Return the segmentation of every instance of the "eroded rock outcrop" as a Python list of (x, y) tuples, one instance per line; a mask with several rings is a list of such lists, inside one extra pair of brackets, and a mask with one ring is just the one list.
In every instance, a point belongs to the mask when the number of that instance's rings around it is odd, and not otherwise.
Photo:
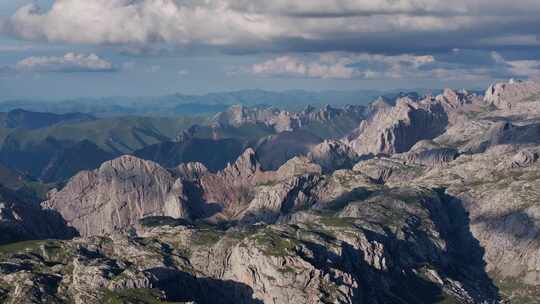
[(443, 90), (443, 93), (435, 97), (435, 100), (439, 102), (447, 108), (452, 109), (457, 109), (469, 104), (480, 103), (481, 97), (469, 92), (465, 90), (457, 91), (447, 88)]
[(397, 101), (395, 107), (389, 107), (385, 105), (378, 107), (371, 117), (361, 123), (360, 127), (347, 137), (347, 141), (359, 155), (376, 155), (383, 154), (390, 155), (407, 151), (420, 140), (427, 139), (431, 139), (443, 133), (447, 126), (448, 122), (448, 117), (443, 107), (440, 103), (428, 101), (422, 102), (416, 102), (405, 98)]
[(256, 124), (263, 124), (274, 129), (277, 132), (292, 131), (300, 126), (300, 121), (298, 117), (292, 113), (286, 111), (282, 111), (276, 108), (251, 108), (240, 105), (236, 105), (231, 107), (224, 112), (217, 114), (214, 118), (214, 123), (220, 126), (229, 126), (227, 125), (238, 127), (243, 125)]
[(422, 151), (410, 153), (407, 156), (407, 161), (417, 164), (421, 164), (429, 166), (435, 166), (447, 163), (452, 161), (458, 157), (458, 152), (456, 149), (448, 148), (439, 148), (435, 149)]
[(389, 181), (410, 180), (418, 176), (423, 172), (423, 168), (409, 164), (400, 159), (380, 158), (374, 158), (369, 160), (359, 162), (354, 166), (353, 171), (362, 173), (379, 183), (383, 184)]
[(322, 168), (323, 172), (328, 173), (341, 169), (352, 168), (359, 158), (356, 152), (348, 145), (340, 141), (334, 140), (327, 140), (322, 143), (312, 148), (307, 157), (313, 162), (320, 165)]
[(168, 171), (157, 164), (130, 156), (123, 156), (114, 160), (106, 162), (95, 171), (84, 171), (76, 175), (62, 190), (50, 192), (50, 198), (42, 204), (47, 208), (56, 210), (61, 214), (68, 224), (77, 229), (82, 236), (104, 234), (128, 228), (137, 223), (139, 219), (149, 216), (168, 216), (176, 218), (188, 216), (187, 202), (184, 196), (182, 182), (178, 180)]
[(519, 106), (519, 103), (523, 103), (540, 100), (540, 84), (532, 81), (518, 81), (512, 80), (505, 83), (495, 83), (486, 90), (484, 100), (500, 109), (510, 109), (514, 106)]
[(517, 153), (517, 154), (512, 157), (511, 163), (511, 167), (515, 168), (520, 167), (527, 167), (533, 165), (539, 159), (539, 155), (538, 151), (524, 150)]
[(279, 133), (287, 131), (291, 132), (313, 124), (321, 124), (319, 125), (339, 123), (343, 125), (349, 122), (357, 123), (365, 117), (365, 108), (362, 106), (347, 106), (343, 108), (336, 108), (329, 106), (325, 106), (320, 109), (309, 107), (300, 112), (292, 112), (276, 109), (278, 108), (267, 108), (261, 107), (251, 108), (240, 105), (231, 107), (226, 111), (215, 116), (212, 123), (217, 127), (225, 127), (229, 126), (238, 127), (249, 125), (264, 125)]

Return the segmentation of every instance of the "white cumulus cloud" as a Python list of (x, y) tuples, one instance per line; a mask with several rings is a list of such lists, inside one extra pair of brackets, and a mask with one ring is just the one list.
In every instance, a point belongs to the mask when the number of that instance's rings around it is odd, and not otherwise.
[(51, 56), (37, 57), (29, 57), (18, 62), (15, 67), (16, 71), (27, 72), (107, 72), (116, 70), (111, 62), (105, 60), (94, 54), (68, 53), (60, 57)]
[(536, 78), (540, 77), (540, 60), (506, 60), (503, 56), (496, 52), (492, 52), (492, 57), (497, 64), (503, 65), (510, 75), (518, 77)]
[(400, 78), (412, 73), (417, 73), (420, 66), (434, 61), (433, 57), (428, 55), (424, 56), (404, 55), (389, 56), (383, 55), (375, 55), (364, 53), (357, 54), (353, 53), (330, 52), (316, 55), (308, 55), (304, 56), (292, 55), (282, 56), (268, 60), (261, 63), (255, 64), (250, 68), (253, 74), (265, 76), (283, 76), (309, 78), (336, 79), (341, 79), (364, 78), (368, 79), (375, 78)]
[(201, 42), (218, 45), (225, 44), (244, 39), (265, 37), (270, 33), (276, 33), (265, 16), (238, 12), (231, 9), (226, 1), (216, 0), (205, 1), (145, 0), (56, 0), (49, 11), (44, 12), (34, 5), (28, 5), (21, 8), (13, 15), (7, 26), (15, 34), (26, 39), (41, 39), (77, 43), (102, 44), (140, 44), (156, 42), (168, 42), (180, 45)]
[(295, 57), (289, 56), (282, 56), (253, 66), (252, 70), (254, 74), (273, 76), (293, 76), (315, 78), (325, 78), (348, 79), (354, 77), (354, 69), (348, 67), (342, 62), (325, 62), (315, 61), (307, 62)]

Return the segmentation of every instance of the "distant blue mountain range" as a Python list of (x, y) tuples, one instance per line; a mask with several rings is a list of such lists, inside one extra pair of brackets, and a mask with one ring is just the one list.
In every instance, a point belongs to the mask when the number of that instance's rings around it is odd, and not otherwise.
[[(369, 90), (343, 91), (314, 91), (294, 90), (279, 92), (260, 90), (244, 90), (229, 92), (211, 93), (203, 95), (192, 95), (178, 94), (154, 97), (123, 97), (81, 98), (57, 101), (35, 100), (7, 100), (0, 103), (0, 112), (7, 112), (15, 109), (62, 114), (75, 112), (91, 114), (99, 116), (147, 115), (164, 116), (187, 115), (201, 115), (215, 113), (222, 111), (231, 105), (238, 104), (249, 106), (271, 106), (291, 110), (300, 110), (308, 105), (319, 106), (326, 105), (367, 104), (381, 95), (390, 100), (404, 93), (400, 90), (385, 91)], [(419, 89), (405, 92), (409, 95), (413, 92), (419, 95), (430, 93), (437, 94), (437, 90)]]

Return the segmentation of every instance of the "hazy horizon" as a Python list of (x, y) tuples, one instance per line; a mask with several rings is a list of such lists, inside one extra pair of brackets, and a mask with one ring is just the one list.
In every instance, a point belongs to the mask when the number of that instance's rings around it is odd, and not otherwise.
[(409, 93), (418, 93), (420, 96), (432, 94), (437, 94), (447, 88), (458, 90), (467, 90), (473, 92), (482, 92), (488, 87), (454, 87), (412, 88), (406, 88), (372, 89), (368, 88), (364, 89), (302, 89), (296, 88), (278, 90), (257, 88), (234, 89), (218, 91), (213, 91), (193, 93), (178, 92), (174, 92), (163, 94), (135, 95), (104, 95), (86, 96), (76, 95), (60, 97), (56, 97), (38, 96), (34, 97), (28, 96), (0, 97), (0, 103), (19, 100), (26, 101), (62, 102), (63, 101), (88, 99), (91, 100), (103, 100), (119, 98), (132, 100), (139, 99), (164, 98), (177, 96), (188, 97), (202, 97), (216, 95), (223, 95), (240, 93), (259, 92), (274, 94), (289, 94), (300, 93), (317, 94), (334, 93), (338, 94), (369, 93), (378, 93), (377, 97), (388, 94)]

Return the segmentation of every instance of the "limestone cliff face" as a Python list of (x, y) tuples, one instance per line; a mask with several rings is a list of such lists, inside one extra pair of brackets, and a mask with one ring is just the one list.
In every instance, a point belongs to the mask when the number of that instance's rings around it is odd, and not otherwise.
[(350, 133), (344, 140), (360, 155), (390, 155), (407, 152), (418, 142), (424, 140), (430, 140), (444, 133), (447, 129), (455, 124), (462, 123), (469, 120), (465, 113), (477, 111), (486, 105), (482, 97), (464, 90), (460, 91), (445, 89), (439, 96), (427, 96), (422, 99), (412, 99), (405, 97), (397, 99), (394, 105), (383, 99), (379, 99), (370, 105), (369, 110), (370, 114), (367, 119), (363, 121), (358, 128)]
[(82, 236), (104, 234), (128, 228), (137, 223), (139, 219), (148, 216), (168, 216), (176, 218), (187, 216), (187, 203), (184, 196), (182, 183), (174, 178), (170, 172), (154, 163), (129, 156), (123, 156), (117, 159), (103, 163), (97, 170), (81, 172), (77, 175), (60, 191), (50, 193), (50, 198), (42, 204), (48, 208), (56, 210), (63, 216), (67, 223), (77, 229)]
[(297, 116), (293, 113), (292, 113), (274, 108), (251, 108), (240, 105), (236, 105), (231, 107), (225, 111), (216, 115), (214, 118), (214, 124), (221, 126), (233, 126), (238, 127), (243, 125), (256, 124), (263, 124), (273, 128), (276, 132), (291, 131), (299, 127), (300, 122)]
[(223, 170), (214, 174), (208, 174), (203, 176), (193, 184), (197, 190), (198, 197), (196, 198), (201, 204), (215, 206), (219, 209), (218, 219), (234, 218), (246, 205), (253, 195), (252, 188), (255, 182), (255, 177), (261, 170), (259, 162), (257, 160), (254, 150), (250, 148), (245, 151), (235, 162), (230, 164)]
[(313, 163), (306, 157), (293, 158), (276, 171), (263, 171), (253, 149), (248, 149), (233, 163), (229, 163), (225, 169), (216, 173), (211, 173), (201, 163), (190, 163), (181, 165), (170, 172), (155, 163), (130, 156), (124, 156), (105, 163), (98, 170), (82, 172), (70, 180), (62, 190), (50, 192), (48, 200), (42, 203), (44, 207), (59, 212), (67, 222), (83, 236), (92, 236), (124, 231), (134, 226), (144, 217), (163, 216), (179, 219), (206, 219), (216, 222), (239, 219), (254, 198), (258, 190), (256, 185), (276, 183), (306, 174), (321, 175), (321, 166)]
[(352, 168), (359, 158), (358, 154), (348, 145), (340, 141), (334, 140), (327, 140), (322, 143), (312, 148), (307, 156), (312, 162), (317, 164), (322, 167), (323, 172), (327, 173), (342, 169), (348, 169)]
[(529, 81), (516, 81), (512, 80), (505, 83), (495, 83), (486, 90), (484, 100), (488, 103), (493, 105), (500, 109), (510, 109), (513, 107), (520, 107), (520, 103), (524, 103), (540, 100), (540, 83)]
[(243, 221), (248, 222), (255, 222), (259, 221), (268, 222), (275, 222), (281, 215), (285, 215), (301, 209), (311, 207), (318, 199), (316, 192), (318, 186), (321, 179), (320, 175), (314, 174), (307, 174), (299, 176), (295, 176), (271, 186), (267, 186), (261, 187), (249, 204), (249, 206), (242, 216)]
[(423, 165), (428, 167), (441, 166), (446, 164), (456, 159), (459, 155), (458, 149), (450, 147), (446, 147), (438, 144), (433, 141), (429, 140), (423, 140), (415, 144), (410, 150), (411, 151), (401, 154), (395, 155), (395, 157), (404, 160), (407, 164)]
[(453, 110), (458, 109), (467, 105), (482, 103), (482, 97), (475, 94), (469, 92), (465, 90), (457, 91), (447, 88), (443, 90), (443, 93), (435, 97), (435, 100), (440, 103), (445, 107)]
[(377, 155), (382, 154), (391, 155), (395, 153), (400, 153), (408, 151), (414, 144), (420, 140), (433, 138), (443, 133), (448, 123), (448, 116), (443, 107), (439, 102), (426, 101), (421, 103), (404, 98), (397, 101), (396, 105), (392, 107), (385, 105), (377, 106), (370, 118), (362, 122), (358, 129), (354, 131), (347, 137), (347, 141), (359, 155)]
[(227, 110), (216, 115), (213, 120), (214, 125), (223, 127), (228, 126), (238, 127), (248, 125), (261, 124), (271, 128), (278, 133), (297, 130), (307, 125), (318, 123), (322, 124), (335, 122), (341, 119), (342, 123), (347, 120), (358, 121), (363, 120), (365, 109), (361, 106), (348, 106), (340, 109), (327, 106), (320, 109), (309, 107), (300, 112), (293, 112), (281, 110), (274, 108), (252, 108), (239, 105), (231, 107)]

